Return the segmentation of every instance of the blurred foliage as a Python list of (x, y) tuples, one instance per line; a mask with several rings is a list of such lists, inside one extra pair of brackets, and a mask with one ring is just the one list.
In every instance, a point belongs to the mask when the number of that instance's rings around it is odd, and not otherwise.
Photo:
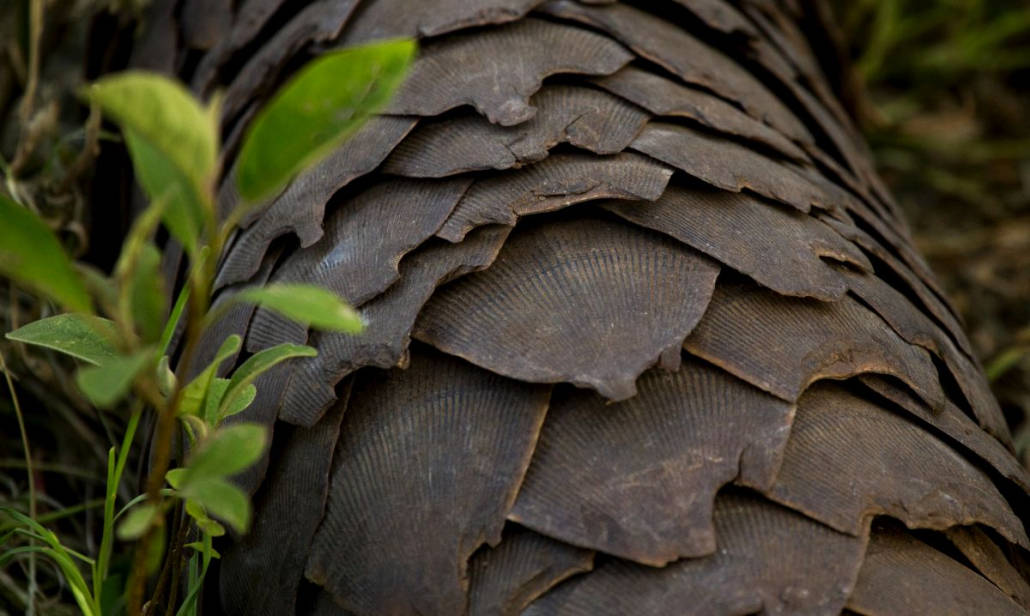
[(1030, 5), (1024, 0), (833, 0), (853, 66), (848, 84), (854, 109), (874, 151), (880, 170), (908, 215), (917, 245), (932, 265), (966, 323), (971, 340), (983, 360), (1011, 424), (1017, 427), (1017, 445), (1026, 463), (1030, 461), (1030, 289)]

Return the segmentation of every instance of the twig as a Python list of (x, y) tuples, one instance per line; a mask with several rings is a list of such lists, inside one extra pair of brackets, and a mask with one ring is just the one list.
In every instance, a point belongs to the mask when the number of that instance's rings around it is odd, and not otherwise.
[(20, 110), (22, 124), (27, 124), (33, 114), (36, 91), (38, 86), (38, 80), (40, 60), (40, 40), (42, 36), (43, 22), (44, 0), (29, 0), (29, 57), (25, 88)]

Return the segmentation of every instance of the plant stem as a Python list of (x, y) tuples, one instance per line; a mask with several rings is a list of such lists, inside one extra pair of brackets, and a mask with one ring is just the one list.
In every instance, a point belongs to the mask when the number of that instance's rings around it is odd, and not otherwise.
[[(25, 466), (28, 478), (29, 502), (29, 516), (32, 520), (36, 520), (36, 499), (34, 470), (32, 464), (32, 457), (27, 433), (18, 397), (8, 368), (1, 352), (0, 355), (0, 367), (3, 371), (8, 388), (11, 395), (22, 442), (25, 459)], [(36, 571), (36, 565), (35, 554), (30, 552), (29, 557), (29, 577), (28, 600), (26, 607), (26, 615), (31, 616), (35, 615)], [(31, 539), (30, 546), (34, 543)]]
[[(193, 288), (189, 295), (185, 345), (178, 370), (184, 376), (178, 380), (167, 405), (159, 410), (154, 439), (153, 465), (147, 479), (146, 492), (148, 502), (158, 505), (161, 499), (160, 491), (169, 466), (177, 412), (181, 404), (184, 393), (184, 382), (201, 337), (203, 318), (207, 308), (206, 299), (209, 295), (210, 279), (207, 268), (201, 268), (191, 280)], [(143, 592), (146, 581), (146, 558), (153, 531), (152, 527), (139, 542), (134, 558), (128, 591), (128, 607), (130, 616), (139, 614), (142, 607)]]
[(29, 56), (25, 88), (20, 110), (22, 125), (27, 125), (32, 115), (38, 83), (40, 39), (42, 35), (43, 23), (44, 0), (29, 0), (29, 31), (28, 36)]

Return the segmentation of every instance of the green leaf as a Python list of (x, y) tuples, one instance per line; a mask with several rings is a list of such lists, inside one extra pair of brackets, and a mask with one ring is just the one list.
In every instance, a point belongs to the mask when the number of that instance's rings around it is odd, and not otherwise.
[(177, 383), (177, 379), (174, 373), (170, 368), (169, 359), (167, 355), (163, 355), (159, 360), (155, 372), (155, 376), (159, 391), (164, 396), (170, 396)]
[(145, 503), (130, 511), (118, 526), (117, 533), (118, 538), (122, 540), (134, 540), (144, 535), (153, 523), (160, 511), (158, 507), (151, 503)]
[(201, 416), (205, 421), (213, 425), (217, 423), (217, 414), (218, 406), (229, 384), (229, 379), (219, 378), (215, 377), (210, 384), (208, 394), (205, 398), (203, 412)]
[[(189, 297), (189, 285), (184, 285), (179, 294), (168, 318), (158, 346), (160, 353), (164, 354), (168, 353), (168, 348), (174, 335), (176, 327), (185, 308), (186, 303)], [(206, 254), (206, 250), (201, 252)]]
[(55, 350), (95, 365), (102, 365), (120, 356), (112, 341), (116, 335), (116, 330), (113, 322), (99, 317), (80, 314), (63, 314), (35, 321), (5, 335), (8, 339)]
[(203, 234), (205, 215), (204, 199), (198, 191), (203, 190), (193, 184), (188, 176), (176, 166), (173, 160), (132, 129), (125, 128), (125, 139), (133, 164), (137, 180), (151, 201), (165, 203), (162, 219), (172, 236), (176, 238), (191, 256), (196, 254), (199, 239)]
[(184, 544), (184, 547), (190, 548), (194, 550), (199, 553), (203, 553), (209, 549), (211, 557), (216, 559), (220, 559), (221, 557), (220, 553), (216, 550), (207, 546), (202, 542), (191, 542)]
[(226, 337), (211, 363), (184, 388), (182, 401), (180, 405), (179, 415), (200, 415), (212, 379), (221, 363), (236, 353), (240, 348), (242, 340), (239, 335), (234, 334)]
[(246, 386), (230, 399), (227, 398), (223, 400), (224, 410), (216, 419), (218, 423), (226, 418), (237, 414), (249, 407), (256, 397), (257, 389), (252, 383)]
[(187, 492), (193, 483), (212, 478), (220, 478), (232, 475), (249, 467), (260, 457), (267, 443), (267, 431), (265, 427), (255, 423), (239, 423), (234, 425), (218, 429), (202, 442), (190, 455), (187, 466), (188, 472), (182, 480), (182, 490)]
[(217, 116), (216, 110), (204, 107), (179, 83), (156, 74), (139, 71), (127, 71), (103, 78), (85, 89), (83, 96), (99, 105), (105, 114), (146, 142), (169, 159), (190, 181), (200, 194), (205, 194), (216, 170), (218, 147)]
[(187, 474), (187, 468), (175, 468), (167, 470), (165, 478), (168, 484), (177, 489), (181, 488)]
[(83, 282), (75, 270), (56, 236), (36, 215), (0, 193), (0, 274), (35, 292), (52, 299), (70, 311), (92, 313), (92, 304)]
[(359, 333), (363, 327), (363, 322), (359, 314), (337, 295), (327, 289), (314, 285), (294, 283), (276, 283), (261, 287), (248, 288), (234, 296), (234, 300), (256, 304), (279, 313), (301, 324), (318, 329), (351, 333)]
[(188, 497), (203, 506), (209, 514), (222, 520), (227, 523), (240, 533), (246, 532), (250, 521), (250, 505), (248, 497), (242, 490), (225, 480), (217, 477), (210, 477), (201, 480), (190, 482), (184, 490)]
[(131, 307), (133, 320), (144, 342), (156, 342), (162, 334), (164, 323), (163, 319), (166, 301), (162, 276), (160, 271), (161, 253), (152, 243), (145, 243), (140, 251), (130, 284)]
[(122, 399), (129, 391), (136, 376), (146, 365), (151, 358), (153, 352), (145, 349), (130, 356), (121, 356), (110, 359), (100, 366), (88, 366), (80, 368), (76, 374), (76, 383), (92, 404), (100, 408), (109, 408)]
[(273, 195), (289, 182), (295, 174), (324, 157), (340, 142), (360, 127), (369, 116), (383, 107), (403, 81), (416, 50), (414, 40), (396, 39), (343, 49), (322, 56), (306, 65), (272, 100), (257, 116), (245, 137), (236, 168), (237, 187), (244, 200), (254, 203)]
[(276, 365), (288, 359), (298, 357), (312, 357), (317, 355), (317, 351), (309, 346), (284, 343), (261, 351), (253, 355), (237, 368), (232, 376), (228, 387), (219, 406), (218, 416), (225, 416), (228, 406), (237, 396), (242, 395), (243, 390), (259, 376)]
[(219, 523), (209, 518), (203, 507), (197, 502), (193, 500), (187, 500), (185, 506), (186, 511), (194, 520), (198, 528), (203, 532), (213, 537), (223, 536), (226, 533), (224, 527)]

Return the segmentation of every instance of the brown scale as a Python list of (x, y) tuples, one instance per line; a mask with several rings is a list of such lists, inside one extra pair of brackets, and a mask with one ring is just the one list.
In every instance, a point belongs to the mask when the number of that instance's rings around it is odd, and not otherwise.
[(627, 220), (673, 237), (750, 277), (760, 284), (781, 294), (813, 298), (829, 301), (838, 299), (848, 291), (847, 277), (823, 259), (834, 259), (871, 272), (872, 267), (861, 251), (816, 219), (791, 209), (765, 202), (745, 192), (738, 193), (709, 189), (672, 186), (655, 203), (633, 202), (607, 202), (601, 207)]
[(360, 336), (317, 331), (308, 342), (319, 350), (319, 356), (293, 361), (294, 374), (283, 396), (280, 418), (301, 425), (312, 425), (336, 398), (334, 387), (343, 377), (365, 366), (388, 368), (404, 363), (415, 318), (437, 286), (469, 272), (486, 267), (494, 260), (508, 233), (508, 228), (492, 226), (477, 230), (459, 244), (451, 245), (438, 240), (412, 253), (400, 263), (400, 280), (385, 293), (362, 306), (360, 312), (366, 326)]
[(578, 203), (601, 199), (655, 200), (663, 193), (674, 171), (659, 162), (630, 152), (604, 158), (582, 154), (555, 154), (528, 167), (484, 178), (473, 183), (439, 231), (437, 236), (452, 242), (460, 242), (471, 229), (488, 224), (514, 225), (520, 216), (550, 212)]
[(865, 373), (890, 374), (902, 380), (935, 409), (943, 407), (945, 400), (935, 367), (927, 351), (904, 341), (875, 314), (847, 295), (832, 304), (804, 298), (785, 297), (752, 284), (724, 283), (718, 284), (707, 313), (683, 345), (689, 352), (710, 361), (758, 387), (789, 401), (796, 401), (808, 385), (820, 379), (843, 379)]
[(774, 486), (765, 492), (774, 500), (802, 512), (842, 532), (860, 535), (873, 515), (884, 514), (904, 522), (908, 527), (944, 530), (955, 525), (984, 524), (996, 530), (1009, 541), (1026, 547), (1030, 544), (1021, 523), (988, 476), (939, 439), (908, 420), (852, 394), (838, 386), (825, 383), (811, 387), (799, 400), (790, 438)]
[(207, 51), (212, 49), (232, 31), (233, 11), (231, 0), (185, 0), (180, 10), (180, 19), (183, 41), (188, 48)]
[(681, 28), (660, 18), (626, 5), (588, 6), (569, 0), (556, 0), (544, 4), (540, 9), (559, 17), (577, 20), (606, 31), (632, 49), (641, 57), (657, 64), (690, 84), (701, 86), (739, 105), (751, 115), (777, 129), (794, 142), (812, 142), (812, 136), (792, 112), (756, 78), (739, 64), (718, 50), (705, 44)]
[(893, 274), (899, 277), (917, 297), (931, 316), (941, 323), (945, 330), (964, 353), (970, 358), (974, 356), (968, 341), (963, 333), (963, 329), (952, 309), (926, 284), (924, 279), (910, 268), (897, 254), (883, 246), (880, 242), (855, 226), (852, 221), (824, 216), (819, 217), (843, 236), (883, 262)]
[(468, 616), (517, 616), (532, 601), (563, 580), (575, 574), (590, 570), (593, 566), (593, 552), (556, 541), (530, 531), (514, 527), (505, 531), (501, 541), (496, 547), (483, 549), (475, 554), (469, 563)]
[(807, 160), (806, 154), (796, 145), (774, 129), (748, 115), (736, 107), (720, 98), (702, 90), (688, 87), (666, 78), (633, 66), (626, 66), (610, 76), (592, 79), (594, 83), (646, 109), (657, 116), (666, 116), (687, 118), (715, 130), (765, 144), (787, 157), (799, 161)]
[(532, 453), (548, 403), (549, 388), (508, 380), (456, 359), (413, 352), (409, 368), (364, 376), (355, 386), (344, 418), (334, 460), (325, 515), (308, 552), (306, 577), (329, 590), (339, 604), (358, 615), (407, 613), (458, 614), (465, 611), (468, 559), (482, 543), (497, 544), (507, 515)]
[(790, 206), (802, 212), (808, 212), (812, 206), (833, 211), (843, 205), (833, 195), (800, 174), (796, 166), (770, 158), (736, 142), (723, 139), (683, 126), (652, 121), (647, 125), (630, 147), (681, 170), (689, 175), (721, 189), (737, 192), (747, 189)]
[[(308, 282), (330, 289), (354, 305), (360, 305), (381, 293), (399, 278), (398, 265), (402, 257), (420, 245), (436, 232), (464, 193), (471, 181), (468, 177), (441, 181), (393, 180), (376, 184), (336, 207), (328, 217), (323, 237), (313, 245), (295, 252), (285, 259), (272, 277), (272, 283)], [(304, 343), (307, 339), (307, 328), (269, 310), (257, 309), (248, 338), (248, 349), (254, 351), (284, 342)], [(380, 223), (384, 220), (395, 221), (384, 229)]]
[[(272, 16), (284, 4), (285, 0), (243, 0), (239, 5), (228, 33), (220, 38), (209, 52), (202, 57), (198, 65), (191, 83), (193, 90), (199, 93), (206, 94), (210, 92), (219, 71), (231, 56), (254, 39)], [(189, 3), (194, 5), (199, 13), (202, 6), (206, 4), (206, 0), (193, 0)]]
[[(679, 243), (646, 230), (596, 220), (586, 219), (552, 223), (513, 235), (490, 268), (443, 288), (424, 306), (412, 336), (442, 350), (509, 377), (532, 382), (569, 383), (594, 389), (611, 400), (624, 400), (636, 394), (634, 383), (642, 371), (658, 362), (674, 370), (679, 364), (681, 343), (703, 315), (720, 269), (714, 262)], [(631, 329), (623, 323), (638, 323)]]
[(1000, 547), (980, 526), (956, 526), (945, 531), (946, 537), (982, 574), (1004, 592), (1025, 608), (1030, 608), (1030, 585), (1019, 573), (1005, 555)]
[(865, 302), (901, 336), (910, 343), (917, 344), (941, 357), (967, 400), (981, 426), (1004, 443), (1011, 443), (1011, 435), (1001, 410), (978, 366), (962, 352), (958, 350), (950, 338), (920, 310), (913, 305), (904, 295), (876, 276), (849, 271), (843, 272), (852, 291)]
[(505, 169), (544, 159), (551, 148), (560, 143), (566, 143), (599, 154), (615, 154), (625, 149), (636, 136), (649, 118), (648, 114), (633, 105), (607, 93), (588, 87), (564, 85), (550, 85), (542, 88), (529, 101), (537, 110), (531, 120), (509, 127), (496, 125), (477, 115), (469, 115), (433, 123), (423, 123), (397, 147), (384, 164), (383, 172), (412, 177), (440, 177), (473, 170)]
[(992, 469), (1012, 483), (1017, 491), (1030, 492), (1030, 472), (1012, 455), (1011, 451), (981, 428), (952, 403), (946, 403), (943, 409), (934, 411), (905, 387), (886, 378), (876, 375), (862, 375), (859, 379), (865, 386), (897, 405), (913, 416), (926, 423), (969, 450)]
[(544, 78), (558, 73), (609, 74), (624, 66), (632, 57), (622, 46), (603, 36), (581, 29), (527, 17), (513, 24), (501, 26), (476, 35), (459, 34), (439, 42), (426, 45), (413, 65), (410, 75), (387, 107), (387, 113), (422, 116), (432, 116), (462, 105), (472, 105), (493, 123), (509, 126), (529, 120), (537, 110), (529, 104), (529, 97), (539, 89)]
[[(272, 240), (293, 231), (303, 247), (312, 245), (323, 235), (322, 226), (326, 204), (337, 191), (356, 179), (374, 170), (415, 124), (414, 119), (396, 117), (391, 118), (383, 117), (372, 120), (325, 159), (301, 174), (267, 207), (251, 216), (250, 226), (240, 232), (240, 236), (224, 258), (216, 283), (216, 287), (244, 280), (253, 273)], [(219, 195), (220, 211), (228, 212), (237, 200), (229, 188)]]
[(276, 460), (254, 501), (253, 525), (246, 534), (222, 553), (220, 568), (220, 595), (223, 605), (233, 606), (233, 612), (239, 614), (293, 614), (308, 552), (315, 532), (323, 516), (328, 488), (330, 467), (347, 401), (344, 397), (320, 422), (312, 428), (295, 428), (285, 439), (285, 443), (277, 452)]
[(707, 557), (679, 560), (660, 569), (614, 559), (597, 566), (593, 572), (567, 580), (529, 606), (525, 616), (620, 616), (628, 614), (655, 616), (743, 616), (756, 613), (775, 615), (811, 615), (838, 614), (855, 582), (866, 541), (864, 537), (848, 536), (749, 493), (727, 492), (717, 496), (713, 516), (720, 549)]
[(690, 359), (675, 373), (653, 369), (639, 378), (637, 395), (616, 405), (591, 392), (576, 392), (551, 404), (531, 466), (509, 518), (547, 536), (647, 565), (660, 566), (677, 559), (711, 554), (718, 548), (716, 530), (712, 525), (712, 508), (717, 490), (738, 478), (752, 485), (769, 488), (777, 473), (794, 414), (792, 405), (763, 392), (710, 365)]
[(957, 616), (1010, 616), (1025, 615), (1026, 611), (990, 582), (938, 550), (892, 526), (874, 531), (854, 590), (847, 603), (848, 609), (863, 616), (923, 616), (929, 614), (945, 614)]
[(519, 19), (542, 0), (436, 0), (421, 0), (414, 2), (407, 0), (379, 0), (360, 4), (340, 41), (341, 45), (353, 45), (379, 39), (399, 37), (433, 37), (457, 30), (492, 24), (500, 24)]
[(320, 0), (306, 6), (292, 18), (248, 59), (244, 65), (228, 84), (222, 102), (221, 110), (223, 119), (233, 119), (251, 100), (269, 95), (281, 71), (298, 52), (313, 43), (327, 42), (338, 36), (357, 3), (357, 0)]

